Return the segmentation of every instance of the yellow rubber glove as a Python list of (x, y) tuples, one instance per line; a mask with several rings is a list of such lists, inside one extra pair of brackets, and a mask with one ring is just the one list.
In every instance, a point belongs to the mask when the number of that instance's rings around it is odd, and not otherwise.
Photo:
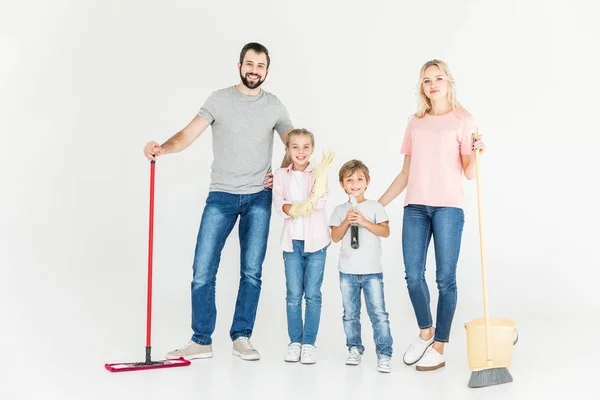
[(315, 182), (312, 193), (307, 200), (300, 205), (300, 209), (301, 215), (310, 215), (314, 210), (318, 201), (326, 194), (327, 190), (328, 173), (331, 166), (335, 160), (336, 154), (329, 149), (327, 153), (323, 152), (322, 155), (321, 163), (315, 167), (316, 173)]
[(328, 173), (331, 166), (335, 160), (336, 154), (329, 149), (327, 153), (323, 152), (322, 157), (321, 163), (315, 167), (316, 173), (316, 179), (311, 196), (317, 200), (324, 196), (327, 190)]
[(301, 216), (307, 215), (302, 208), (304, 203), (296, 202), (294, 202), (288, 211), (288, 215), (289, 215), (294, 218)]

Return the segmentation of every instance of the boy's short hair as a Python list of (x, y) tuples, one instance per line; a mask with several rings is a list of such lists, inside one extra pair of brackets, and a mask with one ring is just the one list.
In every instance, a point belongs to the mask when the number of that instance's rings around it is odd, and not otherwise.
[(368, 183), (370, 180), (369, 169), (363, 162), (359, 160), (354, 159), (345, 163), (341, 168), (339, 172), (339, 182), (343, 182), (344, 178), (353, 174), (358, 171), (360, 171), (364, 174)]

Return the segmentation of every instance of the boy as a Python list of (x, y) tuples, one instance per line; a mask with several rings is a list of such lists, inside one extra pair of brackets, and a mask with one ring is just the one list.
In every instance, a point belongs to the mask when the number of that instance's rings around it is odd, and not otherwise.
[[(363, 289), (368, 314), (372, 324), (377, 356), (377, 369), (381, 372), (391, 372), (392, 340), (387, 313), (385, 309), (381, 257), (382, 247), (380, 238), (389, 236), (388, 218), (383, 206), (376, 201), (365, 199), (364, 194), (370, 181), (369, 171), (366, 165), (357, 160), (351, 160), (343, 165), (339, 173), (340, 185), (350, 197), (352, 202), (347, 202), (336, 207), (331, 217), (332, 239), (335, 243), (342, 241), (339, 262), (340, 285), (344, 309), (343, 320), (349, 354), (346, 360), (346, 365), (359, 365), (364, 348), (361, 339), (360, 311), (361, 307), (360, 294)], [(350, 226), (358, 224), (358, 240), (352, 238)]]

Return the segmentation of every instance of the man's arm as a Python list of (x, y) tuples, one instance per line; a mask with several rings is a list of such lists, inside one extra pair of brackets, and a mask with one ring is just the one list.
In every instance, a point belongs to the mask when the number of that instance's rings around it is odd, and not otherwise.
[(147, 159), (151, 160), (155, 160), (157, 156), (165, 154), (176, 153), (185, 149), (193, 143), (206, 129), (210, 124), (206, 119), (200, 116), (195, 116), (186, 127), (174, 135), (161, 145), (153, 141), (149, 142), (144, 149), (144, 153)]

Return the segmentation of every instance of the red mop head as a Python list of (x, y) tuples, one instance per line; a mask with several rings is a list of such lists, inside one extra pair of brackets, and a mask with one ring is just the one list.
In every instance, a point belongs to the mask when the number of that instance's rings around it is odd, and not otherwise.
[(111, 372), (122, 372), (142, 370), (177, 367), (188, 366), (192, 363), (191, 362), (181, 357), (177, 359), (172, 359), (156, 361), (146, 362), (139, 362), (119, 363), (105, 364), (106, 369)]

